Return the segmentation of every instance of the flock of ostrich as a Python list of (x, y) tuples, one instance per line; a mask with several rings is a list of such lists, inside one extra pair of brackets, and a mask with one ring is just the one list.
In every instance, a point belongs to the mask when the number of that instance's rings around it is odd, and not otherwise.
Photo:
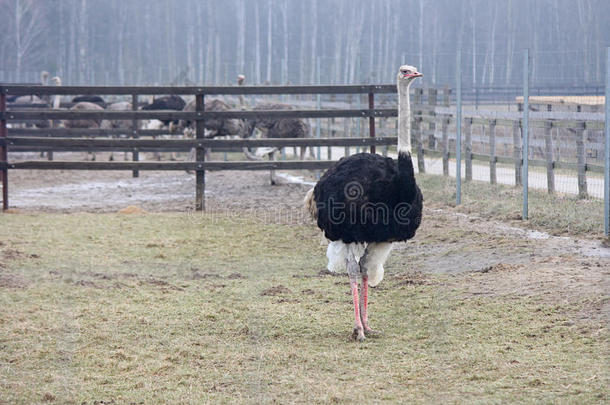
[[(311, 127), (306, 120), (295, 118), (284, 118), (280, 119), (211, 119), (204, 122), (205, 138), (222, 137), (247, 138), (256, 136), (270, 138), (303, 138), (311, 136)], [(128, 101), (118, 101), (108, 102), (98, 95), (72, 97), (69, 101), (72, 105), (68, 108), (73, 111), (132, 111), (132, 104)], [(279, 110), (292, 109), (293, 105), (277, 102), (262, 102), (251, 106), (247, 104), (243, 97), (239, 97), (238, 102), (234, 103), (220, 98), (207, 99), (205, 103), (205, 111), (248, 110)], [(145, 111), (166, 110), (191, 112), (195, 110), (195, 98), (188, 100), (176, 95), (168, 95), (149, 99), (147, 103), (138, 108)], [(168, 135), (175, 136), (193, 137), (195, 132), (195, 122), (182, 120), (178, 121), (162, 121), (154, 119), (139, 121), (139, 129), (149, 129), (166, 130)], [(126, 133), (134, 128), (131, 120), (62, 120), (58, 127), (89, 129), (125, 129)], [(61, 109), (61, 96), (42, 96), (32, 95), (7, 98), (9, 108), (14, 104), (23, 107)], [(242, 150), (249, 160), (262, 160), (266, 154), (271, 160), (275, 160), (278, 150), (274, 148), (259, 148), (256, 153), (248, 149)], [(41, 73), (41, 85), (62, 86), (60, 77), (49, 78), (49, 73), (45, 71)], [(41, 128), (49, 128), (52, 124), (46, 120), (34, 120), (23, 125)], [(87, 151), (87, 160), (96, 160), (95, 153)], [(245, 78), (241, 74), (238, 78), (238, 84), (243, 84)], [(305, 148), (301, 148), (300, 158), (304, 158)], [(161, 156), (158, 152), (153, 156), (160, 161)], [(176, 153), (172, 153), (170, 159), (177, 159)], [(192, 150), (187, 159), (194, 159)], [(109, 159), (114, 161), (114, 156), (111, 152)], [(271, 183), (276, 184), (272, 173)]]

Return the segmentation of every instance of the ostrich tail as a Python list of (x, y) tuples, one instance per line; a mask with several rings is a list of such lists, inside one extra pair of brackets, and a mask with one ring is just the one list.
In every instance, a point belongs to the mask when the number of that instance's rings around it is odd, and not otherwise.
[(317, 216), (318, 212), (316, 202), (314, 198), (314, 188), (311, 188), (307, 193), (304, 200), (304, 206), (305, 210), (309, 213), (314, 220), (317, 220)]

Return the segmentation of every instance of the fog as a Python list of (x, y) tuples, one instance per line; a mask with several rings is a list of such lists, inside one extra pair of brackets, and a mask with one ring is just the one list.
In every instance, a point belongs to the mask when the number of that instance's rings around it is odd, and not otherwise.
[(558, 87), (603, 86), (607, 45), (610, 46), (610, 2), (603, 0), (267, 0), (0, 0), (0, 82), (36, 82), (42, 69), (61, 77), (64, 84), (202, 84), (217, 85), (234, 83), (238, 74), (246, 74), (246, 84), (384, 83), (393, 82), (396, 69), (402, 62), (416, 65), (425, 75), (426, 84), (433, 86), (454, 85), (457, 53), (461, 48), (464, 85), (472, 87), (498, 87), (519, 86), (522, 81), (523, 49), (529, 48), (532, 55), (532, 85)]

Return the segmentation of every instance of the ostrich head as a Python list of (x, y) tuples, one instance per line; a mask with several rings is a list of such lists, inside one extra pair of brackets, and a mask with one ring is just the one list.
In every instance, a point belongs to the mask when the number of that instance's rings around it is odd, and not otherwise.
[(50, 74), (46, 71), (42, 71), (41, 74), (41, 84), (43, 85), (47, 85)]
[(50, 80), (53, 85), (60, 86), (61, 84), (61, 79), (57, 76), (54, 77), (50, 79), (52, 80)]
[(418, 77), (422, 77), (424, 75), (420, 73), (419, 73), (416, 67), (408, 65), (402, 65), (399, 69), (398, 75), (398, 79), (399, 83), (405, 82), (409, 84), (413, 81), (412, 80)]
[(239, 74), (237, 78), (237, 84), (239, 85), (243, 85), (245, 81), (245, 75), (241, 74)]

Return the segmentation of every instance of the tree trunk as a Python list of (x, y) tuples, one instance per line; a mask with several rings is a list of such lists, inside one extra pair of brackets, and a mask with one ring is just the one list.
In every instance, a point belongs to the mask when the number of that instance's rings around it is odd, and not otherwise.
[(273, 51), (272, 30), (272, 12), (274, 4), (273, 5), (273, 0), (268, 0), (267, 29), (267, 62), (266, 79), (266, 83), (269, 84), (271, 83), (272, 73), (272, 55)]
[[(300, 38), (299, 69), (299, 83), (305, 84), (306, 80), (306, 74), (305, 70), (306, 66), (305, 59), (306, 61), (306, 51), (307, 35), (310, 35), (309, 30), (310, 29), (306, 29), (306, 14), (308, 10), (309, 5), (306, 5), (305, 2), (301, 2), (300, 19)], [(310, 66), (310, 70), (315, 71), (313, 68), (316, 59), (311, 59), (307, 65)]]
[(254, 84), (260, 84), (261, 80), (261, 53), (260, 40), (261, 42), (260, 33), (260, 3), (254, 4), (255, 32), (255, 63)]
[(208, 23), (204, 18), (203, 7), (202, 3), (199, 1), (195, 1), (196, 13), (196, 26), (199, 30), (197, 37), (198, 37), (197, 56), (198, 61), (197, 72), (197, 80), (198, 84), (205, 84), (205, 65), (206, 61), (204, 57), (204, 34), (205, 30), (204, 29)]
[(87, 80), (86, 78), (88, 57), (87, 54), (87, 28), (88, 24), (87, 17), (87, 0), (81, 0), (79, 15), (78, 43), (79, 51), (79, 68), (78, 79), (81, 84), (85, 84)]
[(237, 31), (238, 29), (237, 38), (237, 59), (236, 57), (237, 64), (236, 69), (238, 74), (245, 74), (245, 56), (246, 26), (246, 13), (244, 0), (237, 0)]
[[(312, 8), (311, 31), (311, 37), (310, 35), (311, 43), (310, 47), (311, 53), (311, 63), (314, 63), (318, 57), (317, 50), (318, 26), (318, 10), (317, 8), (318, 0), (314, 0), (312, 4)], [(310, 83), (316, 83), (316, 69), (310, 68)], [(306, 62), (302, 59), (301, 63), (303, 64)]]

